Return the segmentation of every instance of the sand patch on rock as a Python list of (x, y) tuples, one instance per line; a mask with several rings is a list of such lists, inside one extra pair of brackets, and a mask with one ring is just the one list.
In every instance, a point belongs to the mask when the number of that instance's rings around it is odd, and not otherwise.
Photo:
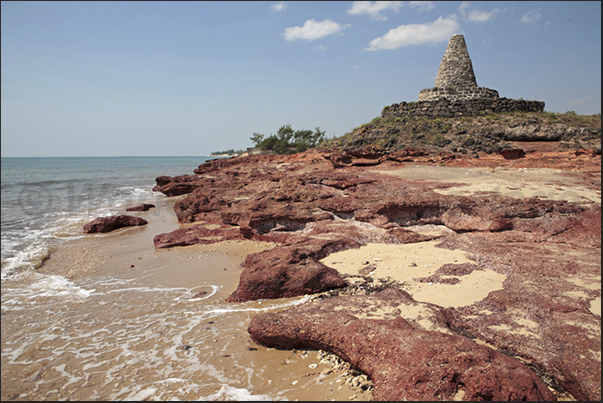
[(357, 275), (370, 264), (372, 270), (365, 274), (378, 278), (388, 278), (405, 284), (405, 289), (417, 301), (433, 303), (443, 307), (457, 307), (470, 305), (485, 298), (490, 292), (501, 289), (506, 276), (491, 270), (476, 270), (467, 275), (461, 276), (444, 276), (458, 279), (457, 284), (449, 284), (421, 282), (415, 280), (433, 275), (440, 267), (446, 264), (459, 264), (471, 262), (465, 251), (453, 250), (435, 247), (440, 241), (432, 241), (399, 245), (369, 243), (368, 245), (355, 249), (334, 253), (321, 260), (324, 264), (337, 270), (342, 274)]
[(524, 182), (520, 182), (511, 186), (504, 184), (493, 182), (484, 182), (443, 189), (437, 189), (436, 192), (445, 195), (476, 196), (497, 193), (507, 196), (521, 199), (536, 197), (551, 200), (563, 200), (573, 202), (583, 202), (601, 204), (601, 196), (600, 192), (592, 191), (587, 189), (549, 184), (535, 185)]
[(590, 302), (590, 311), (596, 315), (601, 316), (601, 297), (598, 297), (596, 298)]
[(576, 179), (561, 169), (545, 168), (513, 168), (457, 167), (418, 165), (410, 165), (394, 170), (375, 170), (375, 171), (414, 181), (433, 181), (462, 184), (451, 188), (433, 190), (438, 193), (446, 195), (475, 196), (481, 194), (485, 195), (494, 193), (516, 198), (540, 197), (544, 199), (601, 204), (601, 191), (587, 188)]

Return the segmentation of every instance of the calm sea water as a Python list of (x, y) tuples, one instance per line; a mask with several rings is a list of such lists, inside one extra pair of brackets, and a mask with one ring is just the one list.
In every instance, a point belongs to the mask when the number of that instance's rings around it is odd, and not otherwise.
[[(246, 330), (251, 317), (259, 312), (279, 309), (302, 302), (304, 298), (232, 304), (227, 303), (219, 284), (197, 282), (189, 287), (175, 287), (144, 281), (148, 269), (143, 262), (130, 270), (116, 270), (73, 278), (41, 273), (38, 269), (53, 252), (69, 241), (83, 237), (82, 226), (96, 217), (124, 212), (126, 206), (147, 202), (158, 205), (166, 196), (152, 191), (157, 176), (189, 174), (208, 157), (108, 157), (104, 158), (2, 158), (2, 309), (1, 378), (2, 400), (329, 400), (348, 399), (334, 375), (320, 375), (326, 365), (313, 358), (293, 356), (290, 351), (268, 349), (252, 344)], [(200, 270), (216, 270), (215, 266), (203, 266), (203, 254), (192, 256)], [(225, 268), (235, 257), (218, 255)], [(167, 265), (152, 270), (168, 270), (175, 264), (170, 260)], [(201, 297), (193, 297), (200, 291), (206, 291)], [(86, 245), (95, 248), (92, 238)]]
[(1, 158), (1, 217), (2, 277), (24, 270), (38, 268), (51, 250), (64, 241), (82, 236), (80, 225), (97, 217), (123, 212), (124, 205), (151, 202), (163, 196), (152, 191), (156, 177), (162, 175), (173, 176), (192, 173), (193, 169), (210, 158), (206, 157), (51, 157), (47, 158)]

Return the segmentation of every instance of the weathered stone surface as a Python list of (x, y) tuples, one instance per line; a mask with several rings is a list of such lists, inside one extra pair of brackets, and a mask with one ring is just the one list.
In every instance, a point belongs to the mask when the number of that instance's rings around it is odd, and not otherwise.
[[(255, 342), (269, 347), (322, 349), (337, 354), (368, 375), (374, 383), (374, 400), (555, 400), (555, 396), (549, 391), (543, 381), (526, 366), (518, 361), (499, 352), (447, 331), (445, 315), (431, 304), (419, 304), (402, 290), (389, 289), (370, 296), (336, 297), (291, 308), (281, 312), (260, 314), (252, 318), (248, 329), (251, 337)], [(444, 331), (424, 330), (418, 321), (403, 319), (404, 311), (414, 305), (422, 305), (426, 315)]]
[(99, 217), (83, 226), (84, 233), (106, 233), (121, 228), (131, 226), (140, 226), (148, 224), (145, 219), (138, 217), (126, 215), (119, 215), (115, 216)]
[[(259, 156), (230, 159), (199, 166), (196, 177), (174, 183), (187, 183), (194, 189), (175, 204), (179, 221), (193, 226), (155, 237), (156, 248), (218, 242), (228, 239), (251, 239), (276, 243), (272, 249), (246, 256), (237, 289), (227, 300), (235, 302), (316, 294), (318, 298), (349, 293), (356, 289), (349, 279), (319, 261), (331, 253), (374, 243), (401, 244), (441, 238), (441, 247), (464, 250), (474, 258), (471, 264), (444, 266), (414, 282), (455, 285), (459, 277), (477, 270), (491, 270), (507, 275), (504, 287), (471, 306), (443, 309), (434, 306), (427, 320), (429, 328), (420, 329), (401, 307), (395, 315), (380, 319), (370, 316), (371, 295), (357, 295), (358, 299), (339, 299), (336, 315), (354, 311), (354, 323), (321, 320), (302, 315), (266, 326), (277, 334), (291, 332), (288, 323), (308, 331), (303, 338), (306, 347), (327, 348), (347, 360), (364, 356), (353, 364), (371, 372), (371, 380), (382, 385), (374, 397), (418, 399), (437, 396), (478, 398), (549, 399), (549, 395), (527, 377), (518, 361), (529, 363), (529, 368), (558, 393), (566, 392), (582, 400), (600, 400), (600, 318), (588, 308), (600, 295), (600, 268), (600, 206), (534, 198), (521, 199), (489, 194), (477, 196), (449, 196), (435, 192), (455, 184), (438, 182), (414, 182), (374, 171), (375, 165), (352, 164), (356, 159), (379, 162), (381, 171), (404, 166), (404, 158), (422, 159), (421, 164), (448, 164), (459, 167), (537, 167), (575, 169), (576, 180), (587, 189), (600, 189), (600, 154), (571, 152), (553, 154), (527, 153), (523, 159), (507, 160), (499, 155), (472, 160), (448, 159), (426, 156), (394, 158), (373, 148), (346, 153), (337, 165), (334, 154), (309, 153), (291, 156)], [(473, 374), (459, 358), (467, 351), (491, 376), (484, 380), (479, 375), (464, 382), (444, 376), (444, 366), (428, 370), (425, 363), (445, 350), (450, 374)], [(382, 351), (374, 346), (354, 352), (353, 346), (368, 344), (366, 336), (368, 330), (397, 348), (396, 354), (411, 357), (404, 368), (383, 363)], [(417, 225), (446, 226), (447, 232), (427, 236), (409, 229)], [(490, 344), (509, 361), (483, 349), (468, 349), (470, 339)], [(509, 376), (518, 376), (523, 395), (509, 387)], [(404, 376), (407, 371), (426, 381), (416, 386)], [(311, 344), (328, 330), (330, 344)], [(345, 351), (334, 346), (346, 345), (334, 335), (345, 334), (350, 345)], [(371, 267), (368, 263), (360, 275), (370, 277)], [(310, 309), (316, 302), (307, 302), (298, 309)], [(170, 180), (160, 185), (170, 193)], [(412, 341), (415, 348), (399, 350)], [(394, 376), (376, 368), (391, 369)], [(438, 350), (429, 349), (430, 341)], [(405, 321), (414, 329), (408, 330)]]
[(441, 100), (458, 101), (463, 101), (488, 98), (495, 99), (499, 97), (498, 91), (482, 87), (478, 87), (469, 53), (463, 36), (459, 34), (454, 34), (450, 39), (440, 65), (436, 79), (434, 88), (422, 90), (419, 95), (418, 101), (437, 101)]
[(226, 227), (210, 229), (202, 225), (195, 225), (189, 228), (182, 228), (169, 233), (159, 234), (154, 237), (154, 245), (156, 249), (162, 249), (180, 246), (187, 246), (199, 244), (208, 244), (228, 240), (240, 240), (245, 238), (238, 228), (225, 226)]
[(230, 302), (243, 302), (257, 299), (291, 297), (308, 294), (312, 294), (330, 289), (343, 287), (347, 284), (337, 271), (322, 264), (318, 260), (332, 252), (360, 246), (351, 240), (334, 241), (313, 239), (305, 239), (287, 246), (249, 255), (242, 266), (246, 269), (241, 273), (238, 288), (226, 300)]
[[(385, 107), (382, 112), (382, 117), (388, 117), (401, 118), (408, 117), (441, 118), (462, 117), (496, 113), (507, 113), (516, 111), (529, 112), (540, 112), (544, 110), (545, 103), (541, 101), (532, 101), (493, 97), (487, 98), (481, 97), (472, 99), (456, 100), (449, 100), (445, 98), (436, 100), (420, 100), (416, 102), (403, 102)], [(529, 140), (533, 138), (544, 139), (555, 139), (565, 134), (565, 130), (555, 126), (552, 132), (544, 131), (539, 132), (538, 136), (526, 135), (535, 132), (524, 129), (512, 130), (501, 128), (499, 136), (511, 140)]]
[(450, 86), (455, 87), (477, 87), (477, 83), (472, 64), (463, 35), (459, 34), (454, 34), (450, 39), (440, 65), (435, 83), (436, 87), (446, 88)]
[(505, 149), (500, 152), (501, 155), (506, 159), (517, 159), (525, 157), (525, 153), (524, 150), (516, 148), (508, 148), (510, 149)]
[(372, 148), (364, 148), (346, 153), (334, 153), (327, 156), (334, 168), (340, 168), (348, 166), (369, 166), (378, 165), (385, 161), (408, 162), (414, 161), (419, 157), (427, 156), (429, 153), (424, 149), (412, 148), (408, 148), (404, 150), (390, 153), (385, 153)]
[[(508, 265), (504, 290), (492, 292), (483, 300), (472, 305), (446, 310), (450, 315), (450, 327), (455, 331), (487, 342), (508, 354), (531, 360), (534, 369), (543, 374), (553, 388), (566, 390), (578, 400), (599, 400), (601, 395), (600, 360), (600, 334), (601, 318), (590, 311), (589, 301), (600, 298), (600, 288), (593, 287), (600, 279), (600, 207), (580, 214), (581, 225), (548, 237), (546, 241), (533, 242), (531, 235), (515, 231), (483, 234), (473, 233), (460, 234), (446, 239), (442, 246), (462, 249), (479, 255), (482, 262), (502, 262)], [(566, 253), (571, 248), (572, 254)]]
[[(192, 193), (173, 205), (180, 223), (206, 223), (168, 233), (157, 235), (154, 240), (156, 248), (163, 248), (238, 239), (252, 239), (282, 243), (270, 253), (281, 256), (271, 256), (254, 263), (247, 261), (237, 290), (231, 300), (245, 300), (298, 295), (325, 290), (343, 284), (336, 281), (309, 288), (301, 281), (283, 282), (283, 276), (294, 277), (291, 273), (302, 268), (311, 268), (317, 273), (325, 268), (317, 264), (309, 254), (298, 252), (304, 257), (302, 262), (290, 262), (291, 248), (299, 249), (298, 236), (303, 235), (312, 238), (327, 237), (338, 242), (355, 242), (355, 248), (368, 242), (393, 243), (417, 242), (426, 238), (404, 230), (404, 226), (432, 224), (446, 226), (454, 231), (502, 231), (517, 228), (541, 238), (578, 224), (571, 215), (583, 210), (580, 206), (565, 203), (535, 199), (526, 201), (495, 196), (480, 198), (441, 195), (432, 191), (434, 184), (413, 184), (394, 178), (359, 171), (355, 173), (318, 169), (312, 171), (287, 169), (287, 176), (273, 168), (274, 155), (263, 159), (256, 155), (245, 170), (241, 161), (221, 160), (227, 167), (216, 170), (212, 168), (218, 161), (201, 165), (198, 171), (211, 171), (211, 177), (200, 175), (191, 184), (197, 187)], [(378, 159), (384, 156), (369, 150), (356, 152), (352, 157)], [(220, 226), (211, 230), (207, 228), (207, 223)], [(552, 219), (546, 217), (554, 213), (559, 215)], [(271, 264), (265, 263), (279, 260), (283, 263)], [(367, 223), (361, 230), (357, 223)], [(346, 224), (333, 222), (344, 219)], [(327, 163), (324, 158), (319, 165)]]
[(151, 208), (153, 208), (156, 206), (153, 204), (144, 203), (139, 205), (131, 207), (126, 209), (126, 211), (147, 211)]
[(156, 178), (157, 185), (153, 187), (153, 191), (159, 191), (163, 193), (167, 196), (176, 196), (189, 193), (193, 191), (197, 186), (194, 182), (197, 176), (189, 175), (175, 176), (177, 177), (161, 176)]

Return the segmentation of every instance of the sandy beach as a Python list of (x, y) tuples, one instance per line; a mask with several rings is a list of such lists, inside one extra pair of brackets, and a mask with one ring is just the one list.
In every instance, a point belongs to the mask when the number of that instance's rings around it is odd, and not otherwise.
[[(52, 254), (39, 271), (46, 274), (63, 276), (74, 282), (84, 279), (117, 277), (136, 280), (150, 288), (163, 287), (182, 290), (179, 294), (183, 307), (167, 310), (166, 315), (193, 315), (188, 311), (211, 309), (223, 312), (205, 324), (189, 324), (192, 328), (177, 350), (178, 354), (203, 354), (199, 361), (211, 362), (213, 367), (210, 378), (216, 377), (204, 387), (201, 379), (195, 392), (182, 392), (179, 388), (171, 387), (161, 394), (142, 391), (128, 395), (116, 395), (107, 390), (103, 398), (129, 398), (142, 399), (149, 397), (213, 400), (357, 400), (371, 400), (371, 392), (361, 389), (354, 381), (360, 374), (349, 370), (349, 365), (330, 354), (323, 354), (319, 351), (293, 351), (268, 348), (255, 344), (248, 338), (247, 327), (249, 320), (255, 313), (281, 309), (291, 304), (303, 301), (304, 297), (276, 300), (266, 300), (241, 304), (228, 304), (223, 301), (237, 286), (242, 262), (247, 254), (273, 247), (270, 243), (250, 241), (228, 241), (212, 244), (154, 250), (153, 237), (157, 234), (180, 228), (171, 206), (179, 197), (165, 199), (158, 209), (134, 213), (148, 220), (149, 225), (118, 230), (107, 234), (88, 235), (81, 239), (68, 242)], [(17, 381), (14, 385), (3, 383), (2, 400), (14, 399), (24, 386)], [(84, 398), (86, 388), (76, 388), (70, 393), (51, 394), (55, 398)], [(208, 347), (206, 338), (193, 334), (196, 327), (200, 333), (209, 327), (213, 328), (212, 345)], [(127, 294), (119, 297), (125, 309), (137, 312), (140, 301), (129, 303)], [(82, 369), (86, 362), (78, 362), (77, 357), (70, 357), (64, 365)], [(100, 321), (112, 322), (111, 315), (121, 316), (118, 312), (98, 313)], [(186, 378), (192, 375), (184, 358), (179, 377)], [(240, 380), (240, 387), (224, 381), (221, 373)], [(162, 340), (158, 330), (157, 343), (167, 350), (174, 347)], [(148, 345), (139, 347), (149, 349), (148, 353), (157, 348), (147, 341)], [(150, 375), (142, 378), (149, 382), (158, 382)], [(206, 344), (201, 352), (196, 348), (198, 343)], [(48, 391), (41, 387), (40, 398)], [(243, 387), (248, 381), (254, 388)], [(204, 370), (198, 369), (199, 376), (203, 376)], [(19, 379), (18, 374), (13, 374), (12, 379)], [(222, 385), (216, 384), (221, 378)]]

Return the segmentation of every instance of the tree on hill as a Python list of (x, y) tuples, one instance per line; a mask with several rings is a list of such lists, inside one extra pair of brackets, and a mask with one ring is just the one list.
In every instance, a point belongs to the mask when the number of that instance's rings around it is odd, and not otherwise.
[(325, 132), (316, 127), (314, 131), (307, 129), (294, 131), (290, 124), (279, 127), (277, 134), (273, 134), (265, 138), (263, 134), (255, 133), (250, 138), (256, 147), (265, 150), (271, 150), (278, 154), (291, 154), (305, 151), (316, 146), (326, 140)]

